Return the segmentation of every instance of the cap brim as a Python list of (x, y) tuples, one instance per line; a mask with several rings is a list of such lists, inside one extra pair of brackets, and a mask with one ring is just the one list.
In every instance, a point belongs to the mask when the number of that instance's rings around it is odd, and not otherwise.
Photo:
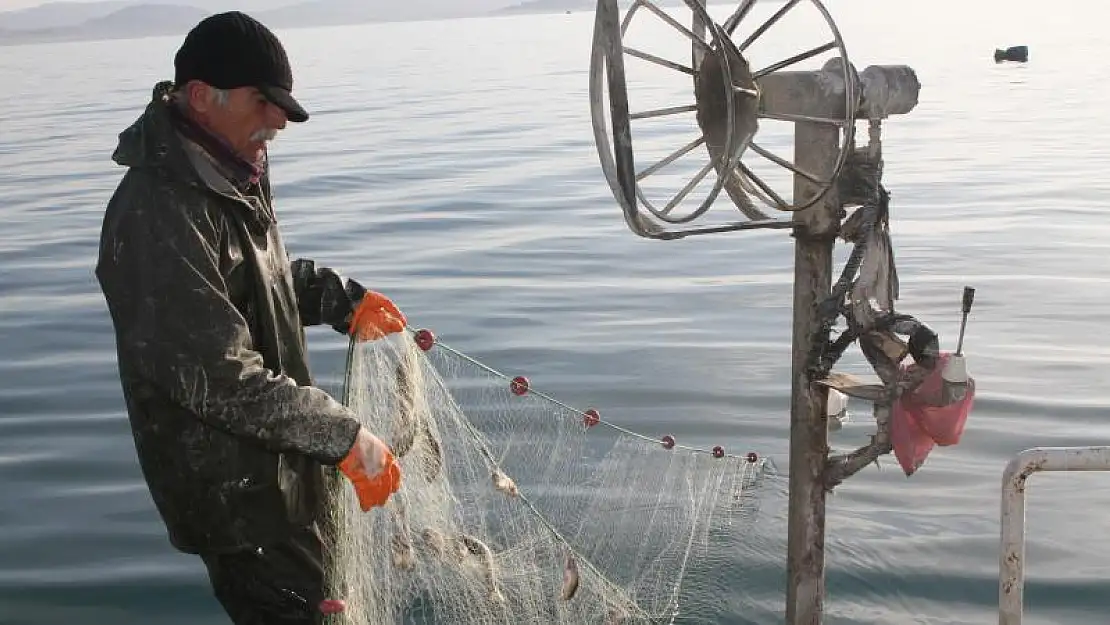
[(309, 114), (291, 94), (289, 91), (278, 87), (266, 86), (262, 86), (257, 88), (270, 102), (284, 110), (289, 121), (297, 123), (306, 122), (309, 118)]

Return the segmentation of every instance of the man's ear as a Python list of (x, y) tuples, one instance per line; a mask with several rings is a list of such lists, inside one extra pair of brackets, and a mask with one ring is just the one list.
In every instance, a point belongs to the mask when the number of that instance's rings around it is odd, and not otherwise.
[(210, 95), (211, 87), (202, 81), (194, 79), (187, 82), (183, 90), (189, 108), (195, 112), (202, 115), (208, 113), (212, 105)]

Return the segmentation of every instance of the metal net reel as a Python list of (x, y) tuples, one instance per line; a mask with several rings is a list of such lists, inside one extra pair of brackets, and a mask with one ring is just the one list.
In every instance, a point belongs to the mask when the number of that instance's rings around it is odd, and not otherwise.
[[(732, 230), (793, 227), (793, 220), (773, 218), (774, 213), (792, 213), (812, 206), (832, 188), (853, 147), (856, 116), (860, 100), (859, 79), (848, 59), (846, 48), (835, 22), (819, 0), (791, 0), (761, 3), (778, 7), (764, 19), (756, 19), (758, 0), (742, 0), (720, 23), (714, 20), (702, 0), (683, 0), (683, 6), (663, 8), (651, 0), (634, 0), (622, 17), (616, 0), (598, 0), (590, 74), (591, 110), (595, 140), (604, 174), (632, 230), (643, 237), (665, 239)], [(839, 152), (832, 171), (808, 172), (783, 154), (783, 148), (764, 146), (762, 121), (786, 122), (791, 127), (798, 123), (825, 124), (840, 130)], [(758, 59), (752, 47), (803, 5), (814, 9), (826, 42), (789, 55)], [(641, 108), (630, 92), (634, 85), (628, 76), (633, 63), (688, 76), (693, 83), (694, 103)], [(821, 61), (821, 56), (831, 56), (821, 68), (821, 80), (845, 98), (842, 116), (809, 116), (794, 105), (792, 70), (807, 62)], [(666, 156), (642, 167), (635, 161), (641, 144), (655, 133), (645, 125), (655, 120), (671, 120), (692, 114), (695, 122), (688, 143), (673, 139)], [(629, 43), (629, 31), (637, 21), (654, 20), (670, 32), (652, 37), (647, 45), (661, 44), (667, 35), (676, 35), (687, 47), (691, 64), (687, 65)], [(667, 190), (662, 200), (650, 198), (644, 183), (687, 157), (701, 159), (697, 169)], [(717, 203), (722, 191), (740, 215), (714, 223), (703, 218)], [(788, 175), (776, 184), (754, 170), (753, 158)], [(702, 199), (690, 199), (698, 187), (709, 187)]]

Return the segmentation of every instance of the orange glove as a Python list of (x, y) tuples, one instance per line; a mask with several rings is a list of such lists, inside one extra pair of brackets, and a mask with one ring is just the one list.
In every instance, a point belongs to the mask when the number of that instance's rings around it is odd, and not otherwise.
[(369, 511), (372, 507), (384, 505), (390, 496), (399, 490), (401, 483), (401, 475), (400, 468), (393, 455), (382, 441), (365, 430), (361, 429), (352, 448), (338, 466), (339, 470), (352, 482), (362, 511)]
[(382, 294), (374, 291), (366, 291), (352, 314), (348, 332), (362, 341), (378, 339), (392, 333), (403, 331), (407, 323), (405, 316), (389, 298)]

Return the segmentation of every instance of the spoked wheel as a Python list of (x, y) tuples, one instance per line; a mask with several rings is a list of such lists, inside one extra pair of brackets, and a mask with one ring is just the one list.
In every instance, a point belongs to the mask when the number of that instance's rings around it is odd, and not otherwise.
[[(793, 212), (813, 205), (832, 187), (852, 146), (857, 98), (856, 79), (837, 27), (820, 0), (740, 0), (739, 6), (726, 6), (721, 15), (711, 15), (700, 0), (684, 0), (684, 7), (662, 9), (650, 0), (635, 0), (621, 19), (615, 0), (599, 0), (591, 67), (590, 96), (595, 139), (604, 173), (632, 229), (645, 237), (668, 238), (715, 231), (789, 226), (791, 222), (772, 219), (752, 198), (775, 211)], [(808, 172), (783, 155), (793, 151), (793, 130), (798, 122), (825, 125), (839, 129), (839, 151), (832, 172)], [(801, 70), (822, 70), (821, 80), (839, 81), (844, 98), (843, 114), (834, 116), (808, 114), (802, 88), (793, 93), (791, 79)], [(688, 225), (712, 209), (723, 189), (746, 219), (701, 227)], [(797, 178), (806, 180), (801, 197), (791, 191)], [(786, 40), (776, 48), (773, 35), (781, 30)], [(811, 47), (797, 43), (816, 38), (825, 42)], [(694, 103), (690, 104), (689, 81), (693, 81)], [(801, 22), (792, 26), (787, 19), (800, 15)], [(752, 62), (759, 52), (766, 63)], [(672, 59), (690, 58), (689, 66)]]

